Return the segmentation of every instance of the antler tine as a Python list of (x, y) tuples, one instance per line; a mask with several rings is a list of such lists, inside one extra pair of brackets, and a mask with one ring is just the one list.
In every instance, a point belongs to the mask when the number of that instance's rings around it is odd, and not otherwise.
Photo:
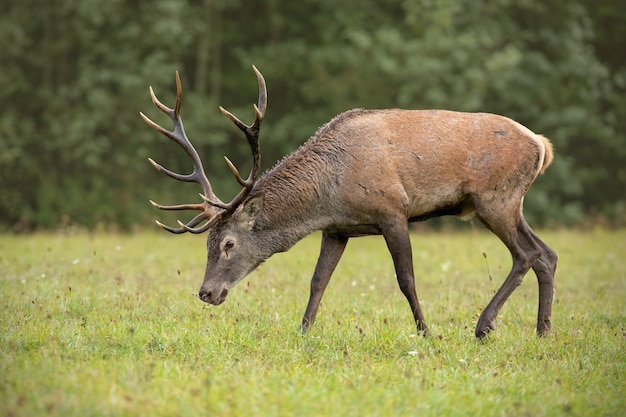
[[(180, 108), (182, 101), (182, 84), (180, 78), (179, 72), (177, 70), (175, 74), (175, 75), (177, 91), (176, 98), (174, 113), (175, 117), (180, 120)], [(181, 128), (182, 126), (182, 121), (181, 123)]]
[(161, 165), (152, 159), (148, 158), (149, 162), (160, 172), (162, 172), (171, 177), (180, 181), (190, 182), (194, 180), (192, 179), (191, 178), (192, 174), (186, 174), (188, 175), (180, 174), (176, 173), (165, 168)]
[(229, 168), (234, 175), (237, 180), (242, 186), (247, 188), (249, 186), (248, 182), (241, 177), (239, 172), (232, 162), (228, 157), (224, 156), (225, 161), (227, 164)]
[(157, 203), (150, 199), (150, 203), (155, 207), (162, 210), (172, 211), (187, 210), (204, 210), (205, 206), (202, 204), (196, 204), (190, 203), (192, 204), (169, 205), (162, 205)]
[[(148, 158), (149, 162), (159, 171), (162, 172), (171, 177), (178, 180), (188, 182), (195, 182), (195, 171), (190, 174), (185, 175), (176, 173), (165, 168), (150, 158)], [(224, 209), (230, 207), (223, 202), (213, 195), (213, 198), (208, 197), (200, 193), (200, 196), (208, 203), (213, 206)], [(187, 205), (181, 205), (179, 206), (194, 207), (190, 209), (196, 209), (201, 210), (205, 208), (196, 208), (196, 206), (201, 207), (206, 207), (201, 204), (196, 205), (192, 204)]]
[(155, 220), (155, 223), (161, 228), (171, 233), (176, 234), (181, 234), (186, 232), (187, 231), (181, 228), (173, 228), (164, 224), (157, 220)]
[(244, 188), (227, 206), (231, 208), (235, 207), (243, 201), (252, 188), (257, 177), (260, 171), (261, 163), (261, 157), (259, 141), (259, 135), (260, 129), (267, 107), (267, 93), (266, 84), (264, 78), (258, 69), (253, 65), (253, 69), (257, 77), (259, 88), (258, 104), (253, 104), (255, 112), (255, 121), (250, 125), (245, 124), (230, 112), (221, 106), (219, 107), (220, 111), (234, 123), (245, 134), (251, 149), (253, 160), (253, 164), (247, 179), (243, 179), (234, 164), (226, 157), (225, 158), (227, 164), (237, 180)]
[[(199, 227), (193, 227), (191, 226), (191, 222), (186, 224), (181, 223), (183, 222), (178, 221), (178, 222), (182, 229), (193, 234), (200, 234), (205, 232), (211, 228), (217, 220), (219, 216), (215, 216), (211, 218), (205, 223), (205, 224)], [(202, 221), (198, 222), (199, 223)]]
[[(218, 216), (214, 216), (208, 219), (204, 212), (197, 215), (186, 224), (183, 223), (179, 220), (177, 221), (180, 227), (176, 228), (171, 227), (164, 224), (155, 219), (156, 224), (163, 229), (175, 234), (181, 234), (186, 232), (190, 232), (195, 234), (204, 232), (210, 228), (214, 224), (215, 220)], [(206, 224), (198, 228), (195, 228), (200, 222), (207, 220)]]
[(267, 93), (266, 84), (264, 78), (258, 69), (253, 64), (252, 68), (257, 76), (259, 87), (259, 94), (258, 103), (255, 108), (257, 117), (255, 121), (258, 121), (259, 127), (264, 117), (267, 107)]

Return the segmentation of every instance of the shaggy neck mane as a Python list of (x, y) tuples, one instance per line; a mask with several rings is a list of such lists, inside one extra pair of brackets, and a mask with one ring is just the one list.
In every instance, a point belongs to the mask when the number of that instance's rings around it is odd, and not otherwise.
[(338, 150), (332, 145), (333, 140), (329, 138), (316, 138), (314, 142), (309, 141), (293, 153), (286, 157), (259, 179), (254, 189), (265, 192), (265, 200), (263, 213), (258, 221), (261, 227), (269, 227), (273, 224), (300, 223), (310, 218), (307, 214), (319, 204), (324, 201), (323, 195), (329, 180), (331, 171), (326, 167), (329, 163), (328, 158), (337, 158)]
[(331, 190), (338, 174), (345, 163), (346, 153), (341, 144), (341, 132), (334, 129), (336, 125), (346, 120), (358, 116), (366, 111), (360, 109), (356, 109), (341, 114), (320, 128), (313, 137), (292, 153), (280, 161), (260, 178), (255, 186), (255, 190), (265, 192), (265, 198), (264, 211), (258, 221), (261, 228), (272, 228), (272, 224), (303, 224), (312, 217), (306, 214), (328, 203), (327, 192)]

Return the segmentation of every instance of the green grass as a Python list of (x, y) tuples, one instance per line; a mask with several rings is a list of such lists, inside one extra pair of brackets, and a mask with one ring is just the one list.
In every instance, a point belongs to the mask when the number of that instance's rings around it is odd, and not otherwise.
[(149, 233), (122, 235), (103, 234), (0, 236), (0, 330), (0, 416), (201, 416), (205, 415), (306, 416), (502, 416), (620, 416), (626, 412), (626, 232), (540, 232), (541, 237), (560, 253), (553, 318), (554, 333), (542, 340), (535, 336), (537, 285), (532, 271), (500, 312), (497, 329), (485, 343), (474, 340), (475, 321), (511, 267), (508, 252), (493, 235), (475, 231), (462, 233), (414, 234), (413, 240), (418, 292), (433, 338), (417, 338), (408, 305), (397, 287), (390, 257), (381, 238), (352, 239), (324, 297), (315, 325), (305, 337), (297, 331), (308, 297), (308, 285), (317, 255), (320, 235), (310, 236), (286, 254), (276, 255), (232, 291), (225, 304), (218, 307), (204, 305), (196, 297), (204, 271), (204, 237)]

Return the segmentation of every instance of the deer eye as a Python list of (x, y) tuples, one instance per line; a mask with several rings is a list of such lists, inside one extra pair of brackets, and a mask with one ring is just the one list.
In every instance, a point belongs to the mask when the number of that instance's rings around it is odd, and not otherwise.
[(234, 240), (229, 240), (231, 239), (227, 240), (226, 240), (223, 245), (223, 249), (224, 251), (228, 251), (232, 249), (235, 245), (235, 244)]

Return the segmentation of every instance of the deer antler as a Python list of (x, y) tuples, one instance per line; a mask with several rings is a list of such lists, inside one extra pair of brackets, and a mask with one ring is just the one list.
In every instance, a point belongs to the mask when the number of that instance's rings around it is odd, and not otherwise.
[[(171, 119), (174, 125), (174, 131), (169, 131), (154, 122), (141, 112), (141, 116), (148, 125), (177, 143), (185, 150), (192, 160), (193, 164), (193, 172), (185, 175), (171, 171), (149, 158), (150, 163), (159, 171), (179, 181), (196, 182), (202, 186), (203, 192), (199, 195), (203, 198), (203, 203), (172, 205), (160, 205), (151, 200), (151, 204), (159, 209), (166, 210), (198, 210), (202, 211), (187, 223), (178, 222), (181, 227), (173, 228), (156, 221), (160, 227), (172, 233), (178, 234), (187, 232), (196, 233), (202, 233), (208, 230), (220, 216), (216, 208), (220, 208), (225, 212), (231, 212), (242, 202), (250, 192), (260, 171), (261, 159), (259, 140), (259, 131), (267, 106), (267, 94), (265, 81), (262, 75), (254, 65), (253, 70), (257, 76), (259, 87), (259, 93), (258, 104), (254, 105), (256, 117), (254, 122), (251, 126), (246, 125), (235, 116), (220, 106), (220, 110), (245, 134), (251, 149), (253, 160), (253, 165), (247, 179), (243, 179), (234, 165), (226, 156), (226, 162), (237, 180), (244, 188), (228, 203), (224, 203), (213, 193), (211, 185), (205, 173), (200, 157), (186, 135), (180, 115), (180, 108), (182, 100), (182, 88), (179, 73), (176, 72), (177, 97), (174, 109), (170, 109), (159, 101), (150, 86), (149, 90), (153, 103)], [(204, 221), (207, 221), (204, 225), (196, 227)]]
[[(157, 204), (151, 200), (152, 205), (163, 210), (200, 210), (201, 212), (186, 224), (179, 222), (181, 227), (173, 228), (156, 221), (159, 226), (170, 232), (178, 234), (186, 232), (201, 233), (209, 229), (214, 222), (212, 219), (217, 215), (215, 207), (225, 208), (225, 204), (213, 193), (211, 185), (205, 173), (200, 157), (186, 135), (180, 115), (180, 108), (182, 100), (182, 88), (179, 73), (176, 72), (177, 97), (174, 109), (170, 109), (158, 100), (152, 88), (149, 89), (153, 103), (173, 121), (174, 131), (169, 131), (154, 122), (144, 114), (140, 112), (142, 118), (151, 127), (177, 143), (185, 150), (192, 160), (193, 164), (193, 170), (190, 174), (184, 175), (171, 171), (149, 158), (150, 163), (159, 171), (177, 180), (187, 182), (198, 182), (203, 188), (202, 203), (174, 205), (170, 206)], [(204, 220), (208, 220), (206, 224), (198, 228), (195, 227)]]
[(219, 110), (226, 116), (245, 134), (251, 149), (253, 160), (253, 165), (247, 179), (244, 180), (235, 166), (227, 157), (223, 157), (237, 180), (244, 188), (234, 197), (232, 201), (224, 205), (225, 210), (231, 210), (237, 207), (247, 196), (251, 190), (260, 171), (261, 163), (261, 157), (259, 141), (259, 135), (260, 129), (267, 107), (267, 93), (265, 79), (253, 64), (253, 69), (258, 79), (259, 91), (258, 104), (254, 104), (255, 115), (255, 120), (251, 126), (246, 125), (235, 116), (220, 105)]

